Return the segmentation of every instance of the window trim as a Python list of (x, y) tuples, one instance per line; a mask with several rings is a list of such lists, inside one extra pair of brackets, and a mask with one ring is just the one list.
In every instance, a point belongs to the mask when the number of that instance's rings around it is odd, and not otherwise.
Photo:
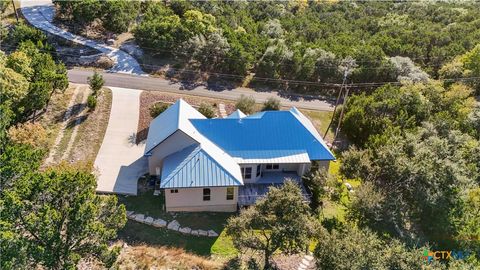
[(210, 201), (211, 199), (211, 189), (209, 188), (204, 188), (203, 191), (203, 201)]
[(279, 163), (267, 163), (265, 167), (267, 171), (268, 170), (279, 170)]
[[(241, 167), (241, 171), (243, 179), (252, 179), (252, 167)], [(249, 172), (246, 171), (249, 170)], [(247, 176), (248, 174), (248, 178)]]
[[(235, 192), (234, 187), (227, 187), (226, 192), (226, 200), (234, 200), (235, 194)], [(230, 192), (231, 194), (229, 194)], [(230, 197), (228, 196), (230, 195)]]

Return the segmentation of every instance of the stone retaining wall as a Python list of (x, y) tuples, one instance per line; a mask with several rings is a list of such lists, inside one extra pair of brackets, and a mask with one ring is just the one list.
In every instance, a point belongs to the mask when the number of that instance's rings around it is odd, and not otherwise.
[(197, 236), (214, 237), (218, 237), (218, 233), (213, 230), (209, 230), (207, 231), (198, 229), (194, 229), (187, 227), (181, 227), (178, 221), (174, 220), (168, 222), (160, 218), (156, 219), (152, 217), (141, 214), (134, 213), (133, 211), (127, 211), (127, 218), (134, 221), (141, 223), (159, 228), (163, 228), (179, 232), (185, 234)]

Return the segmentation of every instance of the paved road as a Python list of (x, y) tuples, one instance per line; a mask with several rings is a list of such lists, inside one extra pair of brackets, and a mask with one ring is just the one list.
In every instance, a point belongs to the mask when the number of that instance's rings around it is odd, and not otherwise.
[[(85, 38), (68, 32), (59, 28), (52, 24), (55, 11), (51, 0), (21, 0), (21, 9), (24, 16), (32, 25), (42, 30), (69, 40), (98, 50), (104, 53), (115, 61), (114, 67), (107, 73), (104, 76), (107, 86), (120, 87), (147, 90), (155, 90), (208, 97), (233, 100), (238, 99), (242, 94), (254, 96), (257, 102), (263, 102), (270, 97), (274, 96), (279, 98), (284, 106), (294, 106), (299, 108), (315, 110), (330, 111), (333, 109), (331, 104), (319, 99), (308, 99), (296, 97), (285, 97), (281, 96), (276, 92), (256, 92), (250, 89), (244, 88), (238, 88), (231, 90), (216, 91), (210, 90), (202, 86), (187, 90), (182, 90), (182, 84), (173, 84), (169, 81), (157, 78), (148, 78), (141, 68), (138, 62), (131, 56), (123, 51), (99, 42), (91, 40)], [(90, 71), (80, 70), (70, 70), (69, 75), (70, 81), (76, 83), (87, 83), (86, 79), (91, 73)], [(124, 76), (117, 73), (132, 74), (141, 76)]]
[(134, 89), (128, 89), (111, 87), (112, 93), (112, 105), (107, 129), (100, 149), (95, 161), (94, 166), (98, 170), (97, 191), (104, 193), (126, 194), (137, 195), (137, 181), (139, 177), (147, 172), (147, 160), (143, 155), (145, 144), (135, 145), (135, 138), (139, 116), (139, 99), (141, 91)]
[[(167, 80), (159, 78), (104, 72), (103, 75), (106, 86), (119, 87), (146, 90), (151, 90), (168, 92), (215, 98), (230, 100), (237, 100), (242, 94), (250, 96), (254, 96), (257, 102), (263, 102), (271, 96), (279, 98), (283, 106), (294, 106), (298, 108), (325, 111), (333, 111), (333, 105), (321, 99), (291, 98), (281, 96), (276, 92), (257, 92), (247, 88), (236, 88), (232, 90), (210, 90), (203, 86), (198, 86), (190, 90), (185, 90), (181, 83), (173, 83)], [(83, 84), (87, 84), (87, 77), (92, 75), (92, 71), (83, 69), (73, 69), (68, 71), (68, 75), (70, 82)]]
[(116, 48), (70, 33), (52, 24), (55, 11), (51, 0), (21, 0), (21, 11), (30, 24), (44, 31), (61, 37), (79, 44), (93, 48), (105, 54), (113, 60), (115, 61), (115, 64), (110, 71), (115, 72), (147, 76), (142, 70), (138, 62), (131, 56), (125, 52)]

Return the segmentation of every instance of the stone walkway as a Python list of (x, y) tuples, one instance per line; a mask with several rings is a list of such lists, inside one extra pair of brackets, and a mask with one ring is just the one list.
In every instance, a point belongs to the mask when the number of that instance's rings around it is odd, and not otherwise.
[(314, 258), (310, 252), (309, 254), (307, 254), (303, 257), (301, 262), (297, 269), (298, 270), (311, 270), (316, 269), (316, 264), (315, 266)]
[(220, 118), (224, 118), (228, 116), (227, 115), (225, 108), (225, 104), (221, 103), (218, 104), (218, 105), (220, 116)]
[(214, 237), (218, 237), (218, 233), (213, 230), (209, 230), (207, 231), (198, 229), (194, 229), (187, 227), (181, 227), (178, 221), (175, 220), (168, 222), (162, 219), (156, 219), (152, 217), (141, 214), (135, 213), (132, 211), (127, 211), (127, 218), (135, 221), (141, 223), (159, 228), (164, 228), (186, 234), (197, 236)]

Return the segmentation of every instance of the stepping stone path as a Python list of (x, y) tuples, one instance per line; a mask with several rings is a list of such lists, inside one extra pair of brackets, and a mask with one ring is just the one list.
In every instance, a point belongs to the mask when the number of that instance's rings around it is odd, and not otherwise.
[(152, 225), (154, 221), (154, 218), (152, 217), (147, 217), (146, 219), (145, 217), (144, 223), (150, 225)]
[(175, 220), (174, 220), (170, 222), (167, 227), (168, 229), (178, 231), (180, 227), (180, 224)]
[(158, 228), (162, 227), (166, 227), (167, 223), (166, 221), (161, 219), (158, 219), (154, 221), (152, 225), (155, 227), (159, 227)]
[(314, 257), (309, 253), (304, 256), (297, 269), (298, 270), (305, 270), (316, 269), (315, 263), (314, 261)]
[(218, 237), (219, 234), (212, 230), (205, 231), (200, 229), (196, 230), (188, 227), (182, 227), (178, 221), (174, 220), (168, 222), (162, 219), (156, 219), (152, 217), (141, 214), (137, 214), (132, 211), (126, 211), (127, 218), (134, 221), (159, 228), (165, 228), (170, 230), (177, 231), (184, 234), (188, 234), (196, 236), (214, 237)]
[(221, 119), (222, 118), (228, 117), (227, 116), (227, 114), (225, 108), (225, 104), (221, 103), (218, 104), (218, 106)]

